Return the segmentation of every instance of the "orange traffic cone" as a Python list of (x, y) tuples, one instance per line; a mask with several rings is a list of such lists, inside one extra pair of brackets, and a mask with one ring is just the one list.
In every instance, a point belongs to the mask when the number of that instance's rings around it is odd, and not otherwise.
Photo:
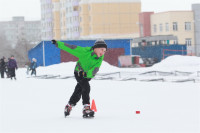
[(93, 110), (94, 112), (98, 112), (97, 111), (94, 99), (92, 101), (91, 110)]

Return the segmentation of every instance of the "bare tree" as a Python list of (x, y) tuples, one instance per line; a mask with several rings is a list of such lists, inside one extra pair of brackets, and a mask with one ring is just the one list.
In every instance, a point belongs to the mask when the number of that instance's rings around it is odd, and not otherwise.
[(0, 27), (0, 58), (4, 57), (3, 56), (7, 58), (11, 57), (11, 55), (14, 55), (16, 60), (17, 61), (19, 66), (24, 66), (25, 63), (28, 62), (28, 51), (36, 45), (34, 45), (30, 44), (30, 42), (26, 40), (26, 39), (21, 36), (18, 37), (18, 41), (17, 41), (15, 46), (13, 47), (12, 48), (11, 42), (10, 42), (6, 39), (5, 30), (4, 32), (3, 27)]
[(10, 57), (10, 55), (11, 55), (13, 51), (11, 50), (13, 50), (9, 41), (7, 41), (4, 30), (2, 30), (1, 26), (0, 28), (0, 57), (1, 59), (4, 55), (6, 57)]
[(18, 41), (14, 49), (14, 53), (15, 57), (21, 67), (22, 66), (27, 62), (28, 62), (28, 50), (30, 50), (32, 45), (25, 39), (21, 38), (19, 39), (18, 40)]

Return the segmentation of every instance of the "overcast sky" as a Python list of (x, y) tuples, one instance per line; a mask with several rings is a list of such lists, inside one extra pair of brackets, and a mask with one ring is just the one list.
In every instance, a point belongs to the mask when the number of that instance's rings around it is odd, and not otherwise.
[[(40, 20), (41, 13), (40, 4), (40, 0), (0, 0), (0, 21), (4, 21), (11, 20), (13, 16), (25, 16), (25, 20)], [(200, 0), (141, 0), (142, 4), (142, 11), (152, 11), (157, 12), (181, 10), (191, 10), (191, 4), (196, 3), (200, 3)]]

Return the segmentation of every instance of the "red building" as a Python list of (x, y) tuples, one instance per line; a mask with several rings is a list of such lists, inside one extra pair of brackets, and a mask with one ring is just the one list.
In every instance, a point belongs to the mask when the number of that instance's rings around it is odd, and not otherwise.
[(140, 33), (140, 37), (152, 36), (151, 35), (151, 27), (150, 18), (151, 14), (154, 14), (154, 12), (143, 12), (139, 14), (139, 21)]

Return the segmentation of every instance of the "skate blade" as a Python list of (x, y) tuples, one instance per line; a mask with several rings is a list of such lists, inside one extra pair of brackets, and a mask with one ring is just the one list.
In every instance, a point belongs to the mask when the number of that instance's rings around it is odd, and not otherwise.
[(86, 119), (91, 119), (95, 117), (93, 116), (87, 116), (83, 115), (83, 118)]
[(68, 112), (64, 112), (64, 114), (65, 118), (70, 115)]
[(93, 118), (94, 116), (94, 112), (93, 112), (89, 114), (85, 114), (84, 113), (83, 118)]

